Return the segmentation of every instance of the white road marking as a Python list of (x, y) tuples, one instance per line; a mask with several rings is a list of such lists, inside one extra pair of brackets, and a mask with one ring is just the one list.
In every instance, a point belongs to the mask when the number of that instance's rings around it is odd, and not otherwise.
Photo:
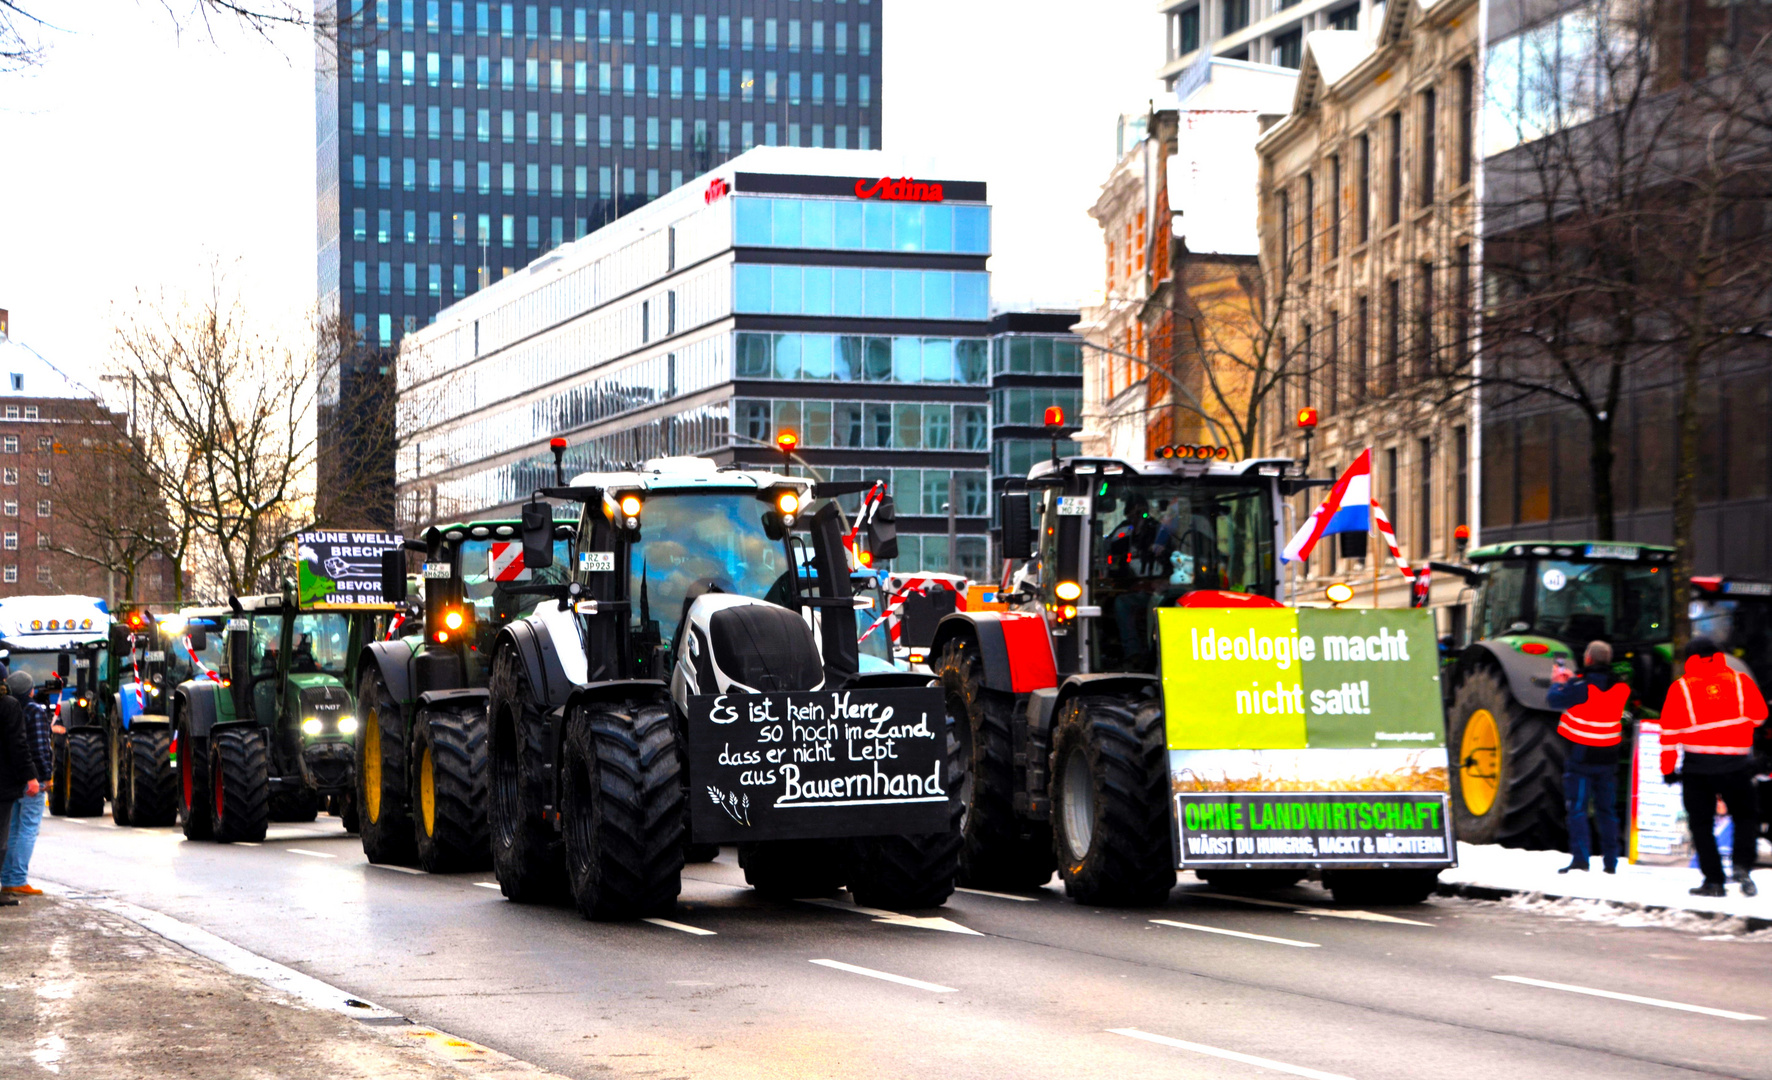
[(285, 850), (289, 853), (312, 857), (331, 859), (338, 857), (334, 854), (319, 852), (297, 848), (286, 848)]
[(1368, 911), (1310, 907), (1303, 906), (1297, 903), (1204, 891), (1190, 891), (1182, 895), (1203, 897), (1253, 905), (1290, 910), (1300, 914), (1378, 922), (1432, 927), (1436, 924)]
[(380, 864), (368, 863), (369, 866), (379, 869), (413, 875), (424, 875), (425, 871), (415, 868), (385, 864)]
[(876, 922), (892, 925), (935, 930), (967, 935), (984, 936), (979, 932), (940, 916), (919, 917), (878, 909), (863, 907), (849, 902), (825, 898), (801, 898), (799, 902), (872, 916)]
[(813, 964), (911, 987), (939, 993), (958, 993), (957, 989), (937, 984), (828, 959), (812, 959)]
[(1162, 919), (1152, 919), (1151, 923), (1166, 926), (1296, 947), (1309, 948), (1321, 947), (1318, 943), (1305, 942), (1202, 925)]
[(1512, 975), (1495, 975), (1497, 980), (1652, 1006), (1713, 1016), (1740, 1021), (1753, 1021), (1766, 1019), (1761, 1016), (1606, 990), (1559, 983)]
[(472, 883), (476, 886), (496, 890), (500, 889), (500, 885), (495, 881), (490, 882), (482, 881)]
[(235, 841), (233, 846), (259, 847), (263, 845), (259, 842), (249, 842)]
[(1156, 1044), (1246, 1064), (1261, 1068), (1316, 1080), (1351, 1080), (1348, 1077), (1219, 1048), (1158, 1035), (1131, 1028), (1107, 1029), (1111, 1033), (1138, 1039)]
[(665, 919), (648, 917), (641, 920), (650, 924), (698, 936), (717, 936), (716, 932)]
[(956, 888), (955, 891), (972, 895), (986, 896), (1006, 900), (1021, 902), (1039, 902), (1039, 897), (1019, 895), (969, 888)]

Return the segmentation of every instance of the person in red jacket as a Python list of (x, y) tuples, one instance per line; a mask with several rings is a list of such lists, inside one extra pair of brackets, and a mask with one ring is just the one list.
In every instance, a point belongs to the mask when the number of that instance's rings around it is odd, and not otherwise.
[(1629, 686), (1612, 678), (1613, 651), (1607, 642), (1596, 640), (1587, 644), (1579, 676), (1557, 664), (1547, 696), (1548, 704), (1561, 711), (1557, 732), (1566, 743), (1564, 773), (1570, 864), (1558, 872), (1588, 871), (1591, 845), (1589, 803), (1593, 803), (1592, 822), (1599, 832), (1604, 873), (1615, 874), (1621, 851), (1617, 811), (1617, 783), (1623, 714), (1630, 696)]
[[(1726, 658), (1711, 640), (1697, 637), (1688, 644), (1683, 676), (1672, 684), (1661, 713), (1661, 770), (1667, 783), (1682, 782), (1682, 796), (1704, 880), (1691, 894), (1721, 898), (1725, 893), (1725, 880), (1714, 830), (1716, 804), (1720, 797), (1733, 821), (1733, 877), (1747, 897), (1758, 893), (1750, 875), (1754, 865), (1759, 828), (1752, 784), (1752, 749), (1755, 729), (1768, 718), (1767, 702), (1752, 678), (1729, 667)], [(1676, 760), (1676, 750), (1683, 750), (1683, 761)]]

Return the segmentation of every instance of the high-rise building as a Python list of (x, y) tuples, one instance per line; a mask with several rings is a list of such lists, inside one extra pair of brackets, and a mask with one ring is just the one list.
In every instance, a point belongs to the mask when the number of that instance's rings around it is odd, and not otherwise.
[[(901, 164), (878, 152), (757, 148), (636, 212), (542, 258), (482, 293), (455, 304), (403, 341), (397, 368), (402, 408), (409, 422), (398, 453), (402, 520), (414, 523), (505, 509), (552, 482), (551, 437), (566, 437), (568, 475), (676, 453), (771, 467), (810, 468), (827, 480), (885, 479), (897, 503), (901, 553), (893, 568), (985, 573), (989, 514), (989, 300), (990, 210), (982, 181), (909, 179)], [(785, 429), (797, 435), (799, 463), (786, 463), (772, 441)]]
[[(1055, 453), (1064, 458), (1076, 454), (1079, 448), (1070, 435), (1082, 426), (1082, 339), (1073, 328), (1080, 318), (1078, 311), (1004, 311), (991, 320), (991, 460), (994, 487), (1001, 489), (1003, 480), (1026, 477), (1034, 464), (1048, 459)], [(1047, 410), (1055, 406), (1062, 410), (1058, 426), (1047, 427)]]
[(318, 285), (322, 305), (347, 317), (370, 345), (389, 347), (450, 304), (530, 263), (544, 252), (598, 228), (755, 145), (870, 149), (881, 145), (881, 6), (869, 0), (631, 0), (618, 7), (446, 0), (339, 0), (339, 16), (357, 13), (342, 32), (318, 93)]
[(1195, 66), (1205, 56), (1298, 69), (1301, 63), (1305, 35), (1316, 30), (1357, 30), (1374, 26), (1383, 19), (1386, 0), (1166, 0), (1161, 6), (1166, 22), (1165, 62), (1158, 74), (1168, 88), (1186, 96), (1191, 78), (1204, 78), (1204, 68)]

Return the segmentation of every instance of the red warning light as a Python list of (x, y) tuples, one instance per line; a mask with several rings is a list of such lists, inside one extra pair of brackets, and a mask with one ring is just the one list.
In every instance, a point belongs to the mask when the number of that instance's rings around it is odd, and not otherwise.
[(1054, 405), (1046, 408), (1044, 414), (1044, 422), (1046, 427), (1063, 427), (1065, 422), (1064, 409), (1060, 406)]
[(798, 435), (791, 430), (784, 429), (775, 436), (776, 447), (785, 454), (791, 453), (798, 447)]
[(567, 446), (567, 440), (560, 437), (556, 437), (550, 440), (550, 448), (554, 450), (564, 450)]
[(1313, 429), (1318, 426), (1319, 418), (1318, 410), (1312, 407), (1301, 407), (1297, 413), (1296, 424), (1298, 428), (1306, 430)]

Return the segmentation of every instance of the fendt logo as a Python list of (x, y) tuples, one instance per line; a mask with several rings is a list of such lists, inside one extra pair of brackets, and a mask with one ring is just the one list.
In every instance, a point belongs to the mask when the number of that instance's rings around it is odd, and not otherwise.
[(943, 189), (940, 183), (918, 181), (911, 178), (891, 178), (883, 177), (869, 186), (866, 180), (857, 180), (854, 189), (855, 196), (860, 199), (875, 198), (892, 201), (943, 202)]
[(704, 193), (704, 203), (711, 204), (729, 194), (730, 190), (729, 184), (724, 178), (716, 177), (710, 181)]

